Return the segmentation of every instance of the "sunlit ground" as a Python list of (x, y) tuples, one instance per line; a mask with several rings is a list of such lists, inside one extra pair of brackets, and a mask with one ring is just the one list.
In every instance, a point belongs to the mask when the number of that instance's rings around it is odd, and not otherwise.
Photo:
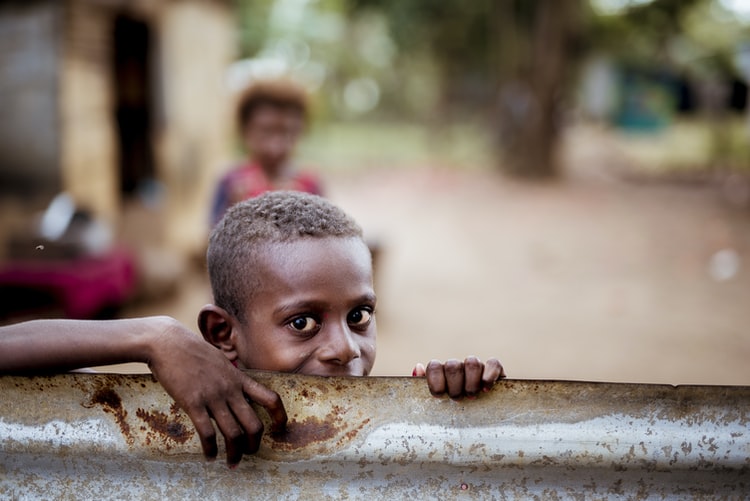
[[(410, 375), (414, 362), (471, 355), (500, 357), (511, 377), (619, 381), (682, 384), (750, 384), (750, 209), (728, 202), (714, 182), (632, 181), (626, 174), (650, 169), (632, 142), (654, 140), (622, 137), (602, 128), (579, 128), (569, 133), (564, 153), (568, 169), (565, 181), (538, 185), (508, 181), (487, 168), (490, 159), (481, 137), (459, 128), (440, 141), (438, 136), (416, 127), (318, 129), (302, 151), (326, 177), (329, 197), (353, 214), (383, 250), (377, 271), (379, 346), (375, 375)], [(132, 314), (169, 313), (194, 327), (196, 310), (209, 299), (204, 277), (198, 274), (186, 278), (176, 297), (129, 310)], [(446, 137), (459, 138), (457, 147)]]

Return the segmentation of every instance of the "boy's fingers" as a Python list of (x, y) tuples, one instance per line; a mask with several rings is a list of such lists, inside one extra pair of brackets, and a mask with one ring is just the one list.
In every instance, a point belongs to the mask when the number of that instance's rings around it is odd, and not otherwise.
[(243, 390), (250, 400), (265, 408), (271, 420), (272, 432), (282, 432), (286, 427), (288, 417), (282, 401), (278, 394), (250, 378), (243, 375)]
[(203, 408), (198, 411), (185, 410), (192, 421), (199, 436), (205, 457), (212, 460), (216, 458), (218, 451), (216, 436), (216, 431), (207, 411)]
[(462, 361), (455, 359), (450, 359), (445, 362), (444, 369), (446, 384), (448, 395), (452, 398), (460, 398), (464, 393), (465, 376), (464, 371), (464, 365)]
[[(249, 448), (248, 437), (244, 432), (234, 415), (225, 404), (212, 411), (212, 414), (216, 423), (225, 439), (227, 458), (227, 463), (231, 466), (235, 465), (239, 463), (245, 450)], [(262, 434), (262, 423), (260, 433)]]
[(264, 427), (262, 422), (248, 402), (244, 397), (230, 404), (232, 413), (242, 429), (244, 433), (243, 452), (246, 454), (252, 454), (256, 453), (260, 446), (261, 439), (264, 431)]
[(504, 369), (500, 362), (496, 358), (491, 358), (485, 362), (484, 372), (482, 379), (485, 388), (489, 388), (498, 380), (502, 378), (506, 377)]
[(470, 396), (475, 395), (481, 390), (484, 365), (481, 362), (477, 357), (470, 356), (464, 361), (465, 383), (465, 393)]
[(446, 389), (446, 382), (442, 364), (436, 360), (431, 360), (428, 364), (425, 370), (428, 386), (431, 393), (436, 396), (439, 396), (445, 393)]

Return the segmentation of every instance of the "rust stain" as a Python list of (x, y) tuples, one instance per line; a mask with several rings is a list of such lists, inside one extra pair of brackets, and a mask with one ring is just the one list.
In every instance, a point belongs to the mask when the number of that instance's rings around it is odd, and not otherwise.
[(84, 407), (91, 407), (94, 405), (100, 405), (104, 411), (113, 415), (122, 433), (125, 437), (128, 444), (132, 445), (133, 441), (133, 437), (131, 434), (130, 426), (127, 421), (127, 410), (123, 407), (121, 397), (111, 388), (103, 386), (95, 391), (90, 400), (90, 405), (84, 405)]
[(339, 427), (335, 425), (329, 414), (326, 419), (322, 420), (313, 416), (308, 417), (302, 421), (289, 421), (285, 431), (270, 435), (274, 441), (284, 449), (290, 450), (302, 448), (312, 443), (325, 441), (334, 437), (339, 430)]
[[(343, 423), (343, 415), (347, 413), (350, 409), (334, 405), (329, 413), (323, 419), (313, 416), (309, 416), (301, 421), (295, 419), (288, 422), (286, 429), (282, 432), (271, 434), (270, 438), (275, 442), (273, 448), (284, 450), (294, 450), (302, 448), (314, 443), (324, 442), (333, 438), (344, 431), (347, 427)], [(370, 418), (365, 418), (358, 426), (354, 427), (343, 433), (338, 443), (340, 446), (343, 442), (350, 441), (370, 422)]]
[(370, 422), (370, 418), (366, 418), (358, 427), (349, 431), (345, 434), (345, 436), (350, 442), (362, 429), (362, 428)]
[[(170, 440), (179, 443), (184, 443), (190, 439), (193, 435), (193, 431), (187, 427), (177, 418), (171, 418), (165, 413), (158, 411), (154, 411), (148, 412), (141, 408), (137, 408), (136, 413), (137, 417), (143, 421), (161, 438), (163, 443), (169, 448)], [(176, 407), (172, 406), (171, 414), (176, 415)], [(151, 441), (150, 434), (146, 439), (148, 445)]]
[(322, 397), (328, 394), (330, 390), (330, 385), (326, 382), (319, 381), (317, 385), (316, 383), (314, 386), (318, 391), (318, 395)]

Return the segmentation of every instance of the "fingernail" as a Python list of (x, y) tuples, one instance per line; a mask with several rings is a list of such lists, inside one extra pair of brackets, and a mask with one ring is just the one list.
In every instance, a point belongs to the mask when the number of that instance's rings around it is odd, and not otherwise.
[(238, 466), (238, 463), (234, 463), (236, 464), (228, 464), (228, 468), (231, 470), (235, 470)]

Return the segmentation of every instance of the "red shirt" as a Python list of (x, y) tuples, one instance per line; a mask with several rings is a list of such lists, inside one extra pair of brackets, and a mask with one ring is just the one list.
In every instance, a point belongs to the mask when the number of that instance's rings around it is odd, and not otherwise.
[(260, 195), (268, 191), (279, 190), (288, 190), (306, 192), (322, 196), (321, 184), (318, 177), (312, 173), (303, 171), (296, 171), (275, 182), (270, 180), (257, 163), (250, 163), (232, 170), (225, 174), (219, 181), (212, 208), (211, 219), (213, 226), (218, 222), (229, 207), (240, 201)]

